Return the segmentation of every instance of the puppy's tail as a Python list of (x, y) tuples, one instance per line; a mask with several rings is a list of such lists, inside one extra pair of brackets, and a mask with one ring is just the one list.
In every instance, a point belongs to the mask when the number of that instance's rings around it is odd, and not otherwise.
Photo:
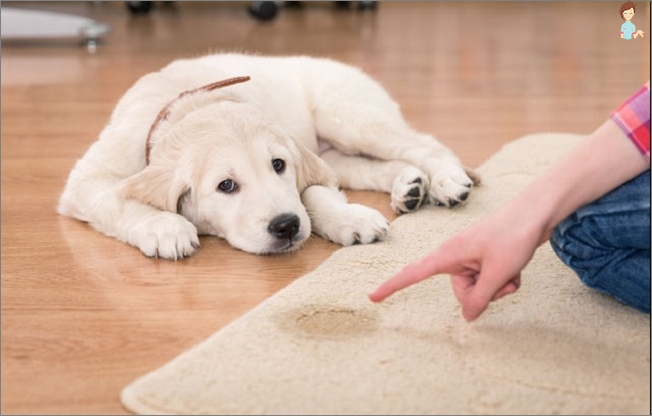
[(481, 175), (471, 168), (466, 166), (463, 166), (465, 172), (473, 182), (474, 186), (477, 186), (481, 184)]

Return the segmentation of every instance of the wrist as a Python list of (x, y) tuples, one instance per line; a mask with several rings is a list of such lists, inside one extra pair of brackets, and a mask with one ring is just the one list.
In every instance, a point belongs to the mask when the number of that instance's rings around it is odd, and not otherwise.
[[(508, 224), (511, 233), (517, 233), (521, 235), (520, 240), (536, 246), (538, 246), (548, 240), (554, 227), (551, 225), (554, 212), (554, 206), (539, 198), (532, 187), (529, 187), (514, 198), (500, 210), (492, 220), (502, 224)], [(538, 195), (544, 195), (540, 193)]]

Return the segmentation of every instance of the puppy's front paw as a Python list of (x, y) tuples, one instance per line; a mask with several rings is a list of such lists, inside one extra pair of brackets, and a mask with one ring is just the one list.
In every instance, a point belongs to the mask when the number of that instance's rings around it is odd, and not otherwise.
[(393, 211), (399, 215), (411, 212), (418, 210), (427, 199), (428, 190), (430, 185), (429, 179), (425, 173), (416, 167), (411, 166), (404, 168), (401, 173), (394, 181), (390, 205)]
[(185, 218), (177, 214), (166, 212), (160, 212), (144, 221), (133, 229), (130, 238), (131, 242), (135, 245), (148, 257), (158, 257), (175, 260), (190, 256), (199, 249), (199, 241), (196, 227)]
[(357, 244), (367, 244), (382, 241), (386, 236), (389, 230), (389, 223), (380, 212), (362, 205), (356, 204), (347, 204), (327, 223), (321, 233), (326, 238), (336, 243), (346, 246)]
[(461, 165), (452, 164), (446, 164), (433, 175), (431, 177), (431, 182), (429, 194), (429, 199), (431, 204), (440, 206), (453, 207), (465, 201), (468, 197), (474, 184), (474, 182)]

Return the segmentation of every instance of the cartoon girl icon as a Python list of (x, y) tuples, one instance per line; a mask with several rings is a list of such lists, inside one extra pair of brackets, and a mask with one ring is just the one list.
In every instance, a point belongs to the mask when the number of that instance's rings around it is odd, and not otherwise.
[(637, 30), (635, 26), (631, 21), (635, 13), (636, 6), (632, 1), (628, 1), (620, 6), (620, 15), (625, 21), (621, 26), (621, 38), (626, 40), (630, 40), (639, 36), (639, 34), (642, 38), (644, 33), (641, 29)]

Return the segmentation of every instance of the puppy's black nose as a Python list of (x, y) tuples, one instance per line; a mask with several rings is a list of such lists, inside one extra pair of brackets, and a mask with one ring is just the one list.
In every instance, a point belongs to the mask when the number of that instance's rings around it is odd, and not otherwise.
[(282, 214), (272, 219), (268, 227), (268, 230), (271, 234), (279, 239), (291, 239), (299, 232), (300, 224), (300, 220), (298, 216), (294, 214)]

